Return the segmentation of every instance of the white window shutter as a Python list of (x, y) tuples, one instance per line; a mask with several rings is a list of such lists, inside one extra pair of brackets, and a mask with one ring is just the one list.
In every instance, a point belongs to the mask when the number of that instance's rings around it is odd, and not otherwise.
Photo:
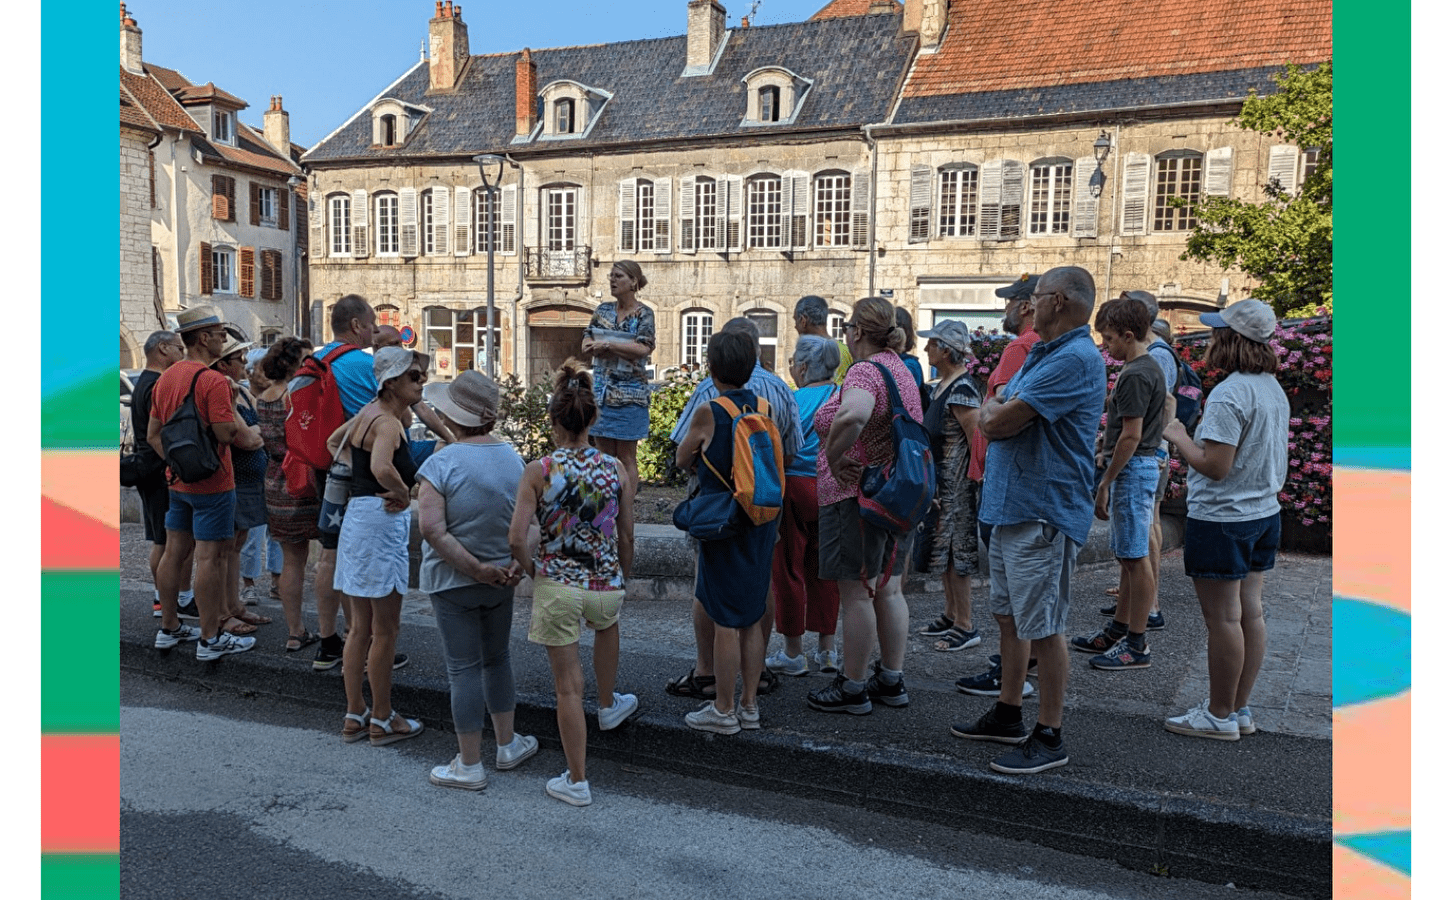
[(871, 239), (870, 214), (871, 182), (869, 170), (862, 168), (852, 172), (851, 177), (852, 190), (851, 195), (851, 246), (857, 249), (868, 249)]
[(419, 255), (418, 223), (418, 196), (415, 188), (399, 188), (400, 252), (403, 257), (413, 258)]
[(518, 192), (516, 184), (502, 186), (500, 193), (499, 242), (499, 252), (504, 255), (514, 255), (516, 251)]
[(910, 176), (910, 205), (908, 242), (912, 243), (928, 241), (932, 235), (934, 191), (934, 169), (927, 165), (912, 165)]
[(1151, 157), (1144, 153), (1127, 153), (1124, 160), (1123, 169), (1121, 234), (1144, 234), (1148, 208)]
[(472, 188), (458, 185), (455, 189), (453, 225), (454, 233), (453, 255), (458, 256), (467, 256), (471, 254), (472, 245), (471, 234), (474, 213), (471, 200)]
[(697, 237), (696, 208), (696, 176), (689, 175), (681, 177), (680, 188), (680, 252), (692, 254), (696, 252)]
[(672, 250), (671, 232), (672, 181), (669, 177), (654, 180), (655, 253), (667, 254)]
[(1299, 153), (1298, 149), (1292, 145), (1274, 145), (1270, 150), (1267, 178), (1268, 181), (1278, 181), (1281, 189), (1288, 193), (1293, 194), (1296, 188)]
[(433, 220), (434, 247), (436, 255), (448, 255), (450, 251), (450, 191), (448, 187), (440, 186), (432, 189), (432, 207), (431, 211)]
[(730, 252), (739, 252), (743, 250), (745, 209), (744, 192), (744, 179), (740, 176), (726, 176), (728, 198), (727, 203), (726, 246)]
[(366, 190), (358, 189), (352, 193), (351, 214), (352, 236), (352, 257), (361, 258), (369, 256), (368, 203), (368, 194)]
[(780, 196), (780, 239), (778, 249), (785, 251), (791, 250), (791, 235), (793, 216), (793, 203), (794, 199), (793, 184), (793, 174), (789, 172), (782, 172), (780, 180), (781, 185)]
[(325, 228), (328, 211), (326, 200), (315, 192), (308, 196), (310, 232), (308, 251), (310, 258), (325, 258), (327, 249)]
[(979, 222), (978, 237), (982, 239), (997, 239), (1000, 235), (1002, 179), (1002, 160), (988, 160), (981, 164), (979, 172)]
[(617, 215), (618, 219), (617, 234), (618, 253), (634, 253), (636, 248), (636, 198), (637, 178), (626, 178), (619, 181), (618, 190)]
[(811, 180), (810, 172), (792, 171), (793, 183), (793, 214), (791, 236), (791, 245), (793, 250), (806, 250), (809, 243), (811, 212), (810, 194)]
[(1209, 150), (1205, 156), (1204, 190), (1207, 196), (1229, 197), (1231, 190), (1233, 163), (1233, 152), (1231, 147), (1222, 147)]
[(1075, 159), (1072, 195), (1072, 236), (1079, 238), (1098, 236), (1098, 200), (1091, 188), (1091, 181), (1098, 167), (1093, 156), (1083, 156)]
[(582, 245), (590, 246), (589, 235), (588, 202), (588, 190), (584, 187), (577, 187), (574, 189), (575, 195), (575, 225), (572, 245), (577, 248)]

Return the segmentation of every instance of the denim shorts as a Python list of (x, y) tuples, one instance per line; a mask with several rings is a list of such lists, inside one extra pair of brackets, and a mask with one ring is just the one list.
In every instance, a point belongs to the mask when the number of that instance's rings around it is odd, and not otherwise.
[(1279, 512), (1268, 517), (1244, 522), (1212, 522), (1187, 517), (1184, 554), (1186, 575), (1193, 579), (1242, 580), (1251, 573), (1268, 571), (1273, 568), (1281, 532)]
[(649, 405), (603, 406), (599, 408), (598, 418), (589, 433), (593, 437), (624, 441), (638, 441), (646, 439), (649, 435), (650, 425)]
[(235, 533), (235, 494), (233, 490), (208, 494), (197, 494), (171, 490), (170, 495), (170, 506), (165, 518), (165, 529), (191, 534), (196, 541), (216, 541), (233, 540)]
[(1148, 557), (1149, 533), (1159, 475), (1155, 456), (1135, 454), (1122, 469), (1110, 490), (1110, 547), (1117, 559), (1138, 559)]

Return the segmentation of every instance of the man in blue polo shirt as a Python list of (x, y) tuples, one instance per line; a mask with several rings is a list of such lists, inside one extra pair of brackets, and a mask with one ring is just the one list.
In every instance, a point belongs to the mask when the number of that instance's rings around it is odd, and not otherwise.
[[(979, 414), (979, 429), (989, 440), (986, 461), (986, 482), (979, 519), (994, 525), (989, 550), (990, 604), (1001, 634), (1001, 694), (994, 708), (973, 723), (952, 725), (955, 736), (1020, 745), (991, 763), (991, 769), (1008, 774), (1030, 774), (1067, 764), (1068, 756), (1060, 733), (1068, 663), (1065, 630), (1072, 571), (1093, 519), (1095, 476), (1093, 446), (1106, 396), (1105, 366), (1089, 332), (1095, 297), (1093, 277), (1082, 267), (1059, 267), (1046, 272), (1036, 285), (1032, 301), (1039, 342), (999, 397), (986, 401)], [(1039, 708), (1035, 729), (1027, 734), (1021, 714), (1022, 687), (1031, 654), (1038, 660)]]

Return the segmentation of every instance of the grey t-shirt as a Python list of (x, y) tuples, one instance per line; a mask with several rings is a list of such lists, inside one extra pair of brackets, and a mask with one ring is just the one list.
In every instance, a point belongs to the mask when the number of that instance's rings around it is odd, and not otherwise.
[(1149, 354), (1137, 357), (1123, 367), (1106, 402), (1106, 422), (1102, 447), (1104, 463), (1108, 467), (1123, 426), (1122, 418), (1143, 418), (1141, 439), (1134, 452), (1135, 456), (1153, 456), (1160, 444), (1165, 423), (1163, 415), (1166, 395), (1163, 371)]
[[(418, 471), (418, 477), (427, 481), (445, 498), (447, 530), (479, 561), (499, 566), (509, 565), (511, 559), (508, 541), (508, 531), (524, 466), (523, 460), (509, 443), (473, 444), (464, 442), (448, 445), (428, 458)], [(422, 561), (419, 580), (421, 590), (431, 592), (474, 584), (475, 580), (456, 571), (426, 541), (422, 543)]]
[(1290, 409), (1288, 399), (1273, 375), (1230, 373), (1207, 397), (1202, 418), (1195, 436), (1197, 441), (1214, 441), (1237, 447), (1234, 464), (1225, 478), (1216, 482), (1191, 469), (1188, 484), (1188, 517), (1203, 521), (1224, 522), (1252, 521), (1273, 515), (1281, 510), (1277, 495), (1285, 483), (1288, 470), (1288, 444)]
[(1157, 339), (1147, 347), (1147, 352), (1159, 365), (1164, 375), (1164, 382), (1167, 390), (1173, 393), (1177, 385), (1178, 379), (1178, 366), (1174, 355), (1168, 343), (1161, 339)]

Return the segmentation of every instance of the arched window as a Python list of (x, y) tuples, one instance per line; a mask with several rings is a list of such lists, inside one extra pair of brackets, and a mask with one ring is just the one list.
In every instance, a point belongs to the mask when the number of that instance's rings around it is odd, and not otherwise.
[[(827, 172), (816, 175), (814, 179), (814, 242), (816, 247), (838, 247), (849, 246), (851, 242), (851, 175), (847, 172)], [(802, 215), (802, 210), (795, 210), (796, 215)]]
[(838, 341), (844, 341), (844, 324), (847, 318), (843, 313), (831, 312), (828, 317), (827, 322), (827, 331), (832, 338)]
[(573, 134), (575, 130), (574, 100), (566, 98), (555, 101), (556, 134)]
[(1038, 160), (1029, 168), (1029, 235), (1049, 235), (1068, 234), (1070, 230), (1070, 214), (1072, 201), (1074, 160), (1062, 158)]
[(351, 233), (350, 196), (343, 194), (339, 194), (329, 197), (330, 256), (351, 256)]
[(702, 309), (694, 309), (682, 313), (681, 341), (681, 363), (689, 365), (704, 365), (709, 341), (713, 332), (713, 313)]
[(780, 90), (778, 86), (771, 85), (762, 87), (758, 90), (759, 116), (759, 121), (766, 122), (776, 122), (780, 120)]
[(399, 256), (399, 208), (398, 195), (393, 193), (376, 194), (375, 206), (376, 252), (378, 256)]
[[(1153, 224), (1153, 230), (1157, 232), (1191, 230), (1196, 224), (1192, 209), (1189, 205), (1200, 199), (1202, 190), (1203, 154), (1192, 150), (1176, 150), (1159, 153), (1156, 158), (1155, 198)], [(1183, 199), (1187, 205), (1179, 208), (1170, 205), (1170, 200), (1175, 197)]]
[(382, 116), (381, 123), (381, 128), (382, 144), (385, 146), (394, 146), (396, 142), (396, 117), (392, 114)]
[(939, 169), (940, 184), (938, 214), (938, 237), (973, 237), (976, 232), (979, 202), (978, 197), (979, 169), (971, 163)]
[(717, 202), (718, 196), (717, 183), (714, 178), (702, 176), (695, 179), (695, 204), (697, 244), (698, 249), (707, 250), (721, 249), (724, 245), (725, 230), (724, 223), (717, 214)]
[(778, 314), (772, 311), (762, 309), (745, 312), (745, 317), (755, 323), (759, 331), (760, 337), (760, 363), (771, 371), (775, 371), (776, 351), (778, 332)]
[(781, 227), (781, 177), (766, 174), (753, 177), (748, 184), (747, 225), (747, 246), (751, 248), (778, 248), (782, 246)]

